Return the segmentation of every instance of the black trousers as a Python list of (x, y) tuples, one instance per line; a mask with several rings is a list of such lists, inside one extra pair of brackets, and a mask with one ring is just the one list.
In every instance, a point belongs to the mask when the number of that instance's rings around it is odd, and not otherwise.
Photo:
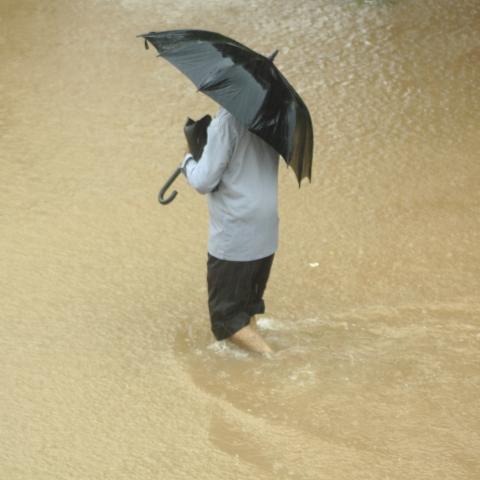
[(221, 340), (228, 338), (242, 328), (249, 324), (251, 317), (265, 312), (265, 305), (263, 297), (273, 261), (274, 255), (257, 260), (246, 262), (222, 260), (208, 254), (207, 268), (208, 302), (211, 324), (211, 329), (216, 339)]

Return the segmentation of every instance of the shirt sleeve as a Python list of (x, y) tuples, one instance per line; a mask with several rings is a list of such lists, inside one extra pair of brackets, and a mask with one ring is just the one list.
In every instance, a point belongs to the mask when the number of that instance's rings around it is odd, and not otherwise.
[(236, 135), (233, 127), (227, 115), (222, 117), (213, 119), (208, 128), (207, 133), (207, 141), (202, 156), (197, 162), (193, 161), (193, 157), (189, 154), (187, 154), (181, 166), (183, 172), (186, 177), (189, 184), (202, 194), (210, 193), (217, 187), (230, 160), (236, 144)]

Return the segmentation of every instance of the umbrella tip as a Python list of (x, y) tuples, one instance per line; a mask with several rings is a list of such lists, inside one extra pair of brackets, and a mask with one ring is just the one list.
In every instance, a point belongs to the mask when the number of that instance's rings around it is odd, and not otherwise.
[(269, 57), (268, 56), (269, 60), (273, 62), (275, 58), (279, 52), (278, 48), (277, 50), (275, 50)]

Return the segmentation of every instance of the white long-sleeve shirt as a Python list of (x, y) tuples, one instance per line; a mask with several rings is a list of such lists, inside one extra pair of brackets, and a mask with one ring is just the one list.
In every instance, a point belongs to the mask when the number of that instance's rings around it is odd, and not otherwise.
[(220, 259), (234, 261), (247, 261), (260, 259), (272, 254), (278, 249), (278, 153), (269, 145), (257, 136), (251, 133), (226, 110), (222, 108), (207, 129), (207, 142), (202, 155), (197, 163), (188, 153), (182, 164), (182, 169), (189, 183), (202, 194), (208, 194), (209, 220), (209, 233), (208, 250), (211, 255)]

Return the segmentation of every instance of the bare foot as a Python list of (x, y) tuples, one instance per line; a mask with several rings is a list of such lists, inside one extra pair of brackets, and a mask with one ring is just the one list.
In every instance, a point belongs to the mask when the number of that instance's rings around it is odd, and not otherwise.
[(251, 325), (247, 325), (238, 331), (228, 339), (236, 345), (248, 350), (258, 353), (272, 353), (273, 351), (270, 347)]

